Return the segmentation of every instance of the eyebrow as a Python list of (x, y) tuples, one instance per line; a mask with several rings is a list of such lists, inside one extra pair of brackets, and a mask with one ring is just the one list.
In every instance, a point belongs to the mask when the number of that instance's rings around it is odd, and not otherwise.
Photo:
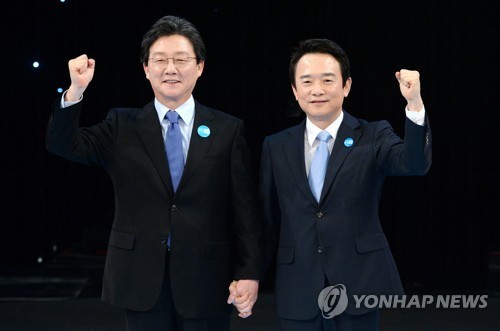
[[(189, 57), (189, 53), (185, 51), (180, 51), (173, 53), (173, 56), (184, 55), (188, 55)], [(166, 53), (162, 51), (159, 51), (151, 53), (151, 56), (159, 55), (164, 56), (166, 56)]]
[[(336, 77), (336, 74), (332, 73), (324, 73), (319, 76), (323, 78), (326, 77)], [(299, 79), (303, 79), (312, 78), (312, 75), (308, 74), (307, 75), (303, 75), (299, 77)]]

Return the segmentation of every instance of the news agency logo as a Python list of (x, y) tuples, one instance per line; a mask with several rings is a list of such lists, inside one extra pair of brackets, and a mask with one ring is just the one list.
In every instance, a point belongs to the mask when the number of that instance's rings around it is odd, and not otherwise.
[(439, 308), (452, 309), (461, 308), (463, 309), (486, 308), (488, 304), (487, 301), (489, 295), (463, 295), (456, 294), (452, 295), (439, 295), (435, 296), (431, 295), (413, 295), (409, 296), (405, 295), (354, 295), (355, 305), (356, 308), (364, 307), (369, 309), (376, 308), (414, 308), (421, 309), (429, 307), (432, 308)]
[[(398, 309), (415, 308), (419, 309), (428, 308), (445, 308), (454, 309), (458, 308), (467, 309), (480, 309), (488, 307), (488, 295), (465, 295), (455, 294), (453, 295), (390, 295), (353, 295), (355, 309), (356, 308), (381, 309), (386, 308)], [(318, 305), (325, 319), (330, 319), (344, 312), (347, 307), (349, 301), (346, 286), (342, 284), (338, 284), (333, 286), (328, 286), (321, 291), (318, 296)]]
[(318, 305), (322, 312), (322, 316), (326, 319), (330, 319), (344, 312), (347, 306), (348, 302), (346, 287), (342, 284), (338, 284), (333, 286), (329, 286), (323, 289), (320, 293), (318, 297)]

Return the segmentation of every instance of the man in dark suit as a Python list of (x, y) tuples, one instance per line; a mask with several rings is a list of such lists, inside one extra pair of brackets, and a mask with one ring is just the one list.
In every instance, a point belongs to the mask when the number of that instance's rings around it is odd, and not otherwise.
[[(142, 38), (141, 59), (146, 77), (151, 83), (155, 99), (142, 108), (118, 108), (110, 110), (105, 120), (91, 127), (79, 128), (79, 118), (83, 102), (82, 97), (94, 74), (95, 60), (83, 55), (69, 61), (71, 86), (55, 104), (48, 125), (46, 145), (50, 152), (73, 161), (103, 167), (112, 179), (115, 195), (115, 213), (106, 260), (102, 297), (104, 301), (125, 309), (128, 330), (229, 330), (232, 304), (242, 305), (241, 317), (249, 316), (256, 299), (262, 262), (261, 228), (257, 209), (257, 192), (250, 167), (251, 161), (241, 120), (201, 104), (193, 99), (192, 92), (203, 71), (205, 60), (205, 47), (199, 32), (189, 21), (173, 16), (165, 16), (157, 21)], [(229, 297), (228, 289), (231, 283), (234, 290)]]
[[(355, 118), (343, 110), (342, 105), (350, 90), (352, 82), (347, 54), (335, 43), (325, 39), (310, 39), (300, 43), (292, 55), (289, 71), (293, 93), (307, 117), (302, 123), (266, 138), (263, 145), (261, 164), (261, 197), (268, 244), (268, 256), (276, 259), (275, 299), (279, 330), (293, 331), (336, 330), (378, 330), (379, 311), (362, 307), (356, 309), (352, 295), (402, 294), (403, 290), (396, 266), (378, 217), (378, 206), (384, 177), (392, 175), (424, 175), (431, 165), (431, 135), (421, 96), (418, 71), (402, 70), (396, 73), (402, 95), (407, 100), (405, 139), (398, 138), (387, 121), (369, 122)], [(323, 167), (317, 161), (323, 156)]]

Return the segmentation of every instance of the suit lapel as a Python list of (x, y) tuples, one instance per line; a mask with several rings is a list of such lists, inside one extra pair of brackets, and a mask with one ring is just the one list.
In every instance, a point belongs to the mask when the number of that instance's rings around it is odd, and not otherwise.
[(158, 120), (158, 116), (153, 101), (145, 106), (142, 113), (138, 117), (138, 132), (147, 153), (151, 159), (164, 185), (170, 194), (173, 194), (173, 190), (170, 175), (165, 148), (161, 132), (161, 126)]
[[(195, 114), (194, 121), (187, 158), (183, 173), (177, 192), (179, 192), (188, 182), (205, 156), (209, 148), (217, 135), (218, 127), (213, 114), (204, 106), (195, 101)], [(198, 133), (198, 128), (203, 125), (210, 129), (210, 134), (206, 137), (201, 137)]]
[(305, 120), (302, 123), (289, 129), (289, 140), (284, 141), (283, 145), (287, 156), (288, 162), (292, 172), (293, 178), (297, 179), (296, 181), (299, 187), (306, 197), (311, 200), (312, 203), (317, 204), (317, 203), (308, 183), (308, 181), (305, 167), (304, 148)]
[[(344, 117), (339, 129), (332, 151), (326, 173), (320, 201), (328, 194), (335, 179), (347, 156), (355, 147), (362, 133), (359, 127), (359, 121), (344, 111)], [(351, 140), (348, 138), (351, 138), (353, 142), (352, 146), (346, 146), (346, 140)]]

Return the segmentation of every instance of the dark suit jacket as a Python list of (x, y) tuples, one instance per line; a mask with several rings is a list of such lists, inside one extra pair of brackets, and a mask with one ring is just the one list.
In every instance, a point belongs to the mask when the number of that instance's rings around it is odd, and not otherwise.
[[(112, 179), (115, 195), (115, 216), (110, 236), (104, 275), (102, 300), (120, 307), (143, 311), (150, 309), (157, 302), (166, 269), (170, 273), (173, 297), (177, 309), (184, 317), (205, 318), (225, 315), (233, 308), (226, 303), (229, 283), (234, 279), (259, 279), (261, 270), (260, 226), (257, 209), (257, 194), (250, 167), (251, 161), (245, 139), (243, 121), (195, 102), (194, 125), (184, 172), (177, 191), (173, 193), (161, 128), (153, 102), (142, 108), (130, 108), (112, 109), (102, 123), (86, 128), (78, 128), (82, 103), (62, 109), (56, 101), (48, 125), (46, 145), (50, 152), (76, 162), (103, 167)], [(168, 233), (172, 233), (170, 259), (170, 266), (165, 266)], [(204, 124), (212, 131), (205, 139), (197, 134), (197, 127)]]
[[(261, 197), (268, 241), (268, 256), (276, 256), (276, 272), (275, 295), (277, 315), (282, 318), (303, 320), (313, 318), (319, 312), (318, 295), (325, 286), (325, 276), (331, 285), (342, 284), (346, 286), (349, 303), (346, 312), (355, 314), (364, 313), (367, 309), (354, 309), (353, 294), (402, 294), (403, 290), (396, 266), (378, 217), (378, 206), (384, 178), (389, 175), (424, 175), (431, 165), (431, 139), (429, 125), (419, 126), (406, 119), (405, 141), (397, 137), (388, 123), (384, 121), (370, 123), (345, 114), (330, 157), (320, 202), (317, 203), (308, 185), (304, 157), (304, 143), (305, 121), (298, 125), (266, 138), (263, 145), (261, 165)], [(343, 143), (349, 137), (355, 142), (350, 148)]]

